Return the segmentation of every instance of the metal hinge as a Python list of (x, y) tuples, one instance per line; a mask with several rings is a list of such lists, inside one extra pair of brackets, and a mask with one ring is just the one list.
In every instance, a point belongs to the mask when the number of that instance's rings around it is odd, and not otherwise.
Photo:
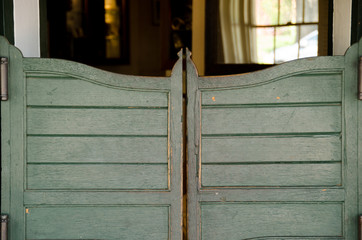
[(1, 240), (7, 240), (8, 238), (8, 225), (9, 219), (8, 215), (1, 215)]
[(1, 56), (0, 65), (0, 93), (1, 101), (7, 101), (8, 99), (8, 58), (2, 57)]
[(199, 146), (198, 144), (199, 143), (195, 144), (195, 150), (194, 148), (195, 154), (196, 170), (196, 177), (197, 179), (201, 176), (199, 176), (200, 166), (200, 159)]
[(359, 60), (359, 67), (358, 82), (358, 86), (359, 84), (358, 89), (359, 87), (358, 94), (358, 99), (361, 100), (362, 100), (362, 57), (360, 57)]
[(358, 231), (359, 229), (358, 236), (359, 234), (358, 239), (358, 240), (362, 240), (362, 215), (359, 215), (358, 221), (359, 219), (358, 224)]

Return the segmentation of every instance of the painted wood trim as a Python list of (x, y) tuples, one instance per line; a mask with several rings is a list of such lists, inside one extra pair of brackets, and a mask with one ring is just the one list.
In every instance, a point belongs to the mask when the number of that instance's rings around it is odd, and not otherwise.
[[(10, 101), (1, 103), (3, 107), (1, 112), (7, 116), (1, 116), (6, 120), (2, 122), (3, 130), (2, 141), (9, 141), (9, 149), (2, 152), (2, 156), (9, 158), (5, 162), (9, 164), (9, 173), (15, 170), (15, 174), (3, 175), (9, 186), (2, 184), (2, 198), (6, 201), (2, 202), (2, 207), (9, 208), (7, 212), (12, 216), (12, 221), (18, 222), (11, 227), (10, 232), (15, 239), (25, 239), (25, 225), (26, 206), (49, 205), (36, 197), (44, 198), (37, 194), (49, 195), (48, 199), (51, 203), (64, 204), (60, 197), (65, 197), (71, 203), (84, 205), (88, 204), (94, 206), (89, 200), (93, 200), (100, 205), (118, 204), (133, 205), (137, 204), (150, 206), (163, 205), (168, 207), (169, 215), (169, 228), (168, 239), (182, 240), (182, 204), (183, 200), (182, 175), (183, 146), (182, 117), (182, 59), (181, 55), (173, 70), (171, 77), (144, 77), (121, 75), (109, 73), (96, 69), (92, 69), (85, 65), (70, 62), (66, 63), (67, 67), (61, 67), (63, 60), (37, 59), (23, 58), (19, 50), (8, 44), (4, 38), (0, 38), (0, 49), (2, 56), (9, 56), (11, 81), (10, 86)], [(162, 107), (161, 111), (167, 108), (166, 118), (166, 128), (168, 139), (168, 173), (171, 177), (165, 180), (167, 189), (161, 191), (149, 189), (145, 192), (134, 190), (112, 191), (93, 191), (87, 192), (71, 191), (29, 191), (35, 195), (29, 198), (28, 191), (22, 192), (26, 185), (25, 174), (26, 135), (27, 123), (26, 118), (27, 108), (25, 88), (26, 84), (26, 76), (52, 76), (56, 75), (62, 78), (67, 76), (66, 71), (76, 71), (73, 77), (107, 87), (132, 91), (148, 91), (164, 93), (168, 98), (168, 106)], [(33, 62), (38, 66), (29, 71), (24, 72), (23, 62), (34, 67)], [(51, 61), (51, 71), (46, 67), (47, 61)], [(105, 81), (97, 80), (106, 77)], [(106, 199), (111, 197), (121, 199)], [(8, 192), (3, 196), (4, 190)], [(157, 112), (161, 109), (153, 109)], [(92, 77), (88, 78), (89, 73)], [(13, 189), (10, 196), (11, 188)], [(89, 197), (90, 199), (83, 199)]]
[(345, 190), (342, 188), (305, 188), (301, 189), (287, 188), (283, 189), (277, 188), (263, 188), (255, 189), (257, 188), (233, 189), (222, 188), (220, 189), (211, 189), (207, 190), (205, 189), (200, 191), (200, 202), (252, 202), (256, 199), (262, 199), (262, 201), (269, 202), (269, 201), (274, 202), (343, 202), (345, 199)]
[(54, 59), (26, 58), (24, 58), (24, 70), (27, 74), (27, 76), (41, 76), (45, 74), (49, 74), (63, 76), (68, 76), (102, 85), (120, 89), (150, 90), (159, 90), (167, 93), (170, 89), (170, 77), (150, 77), (126, 75), (113, 73), (105, 71), (79, 63), (66, 60)]
[(344, 137), (344, 143), (341, 143), (345, 153), (342, 156), (344, 165), (345, 179), (343, 179), (346, 191), (345, 210), (345, 227), (344, 231), (346, 239), (357, 239), (358, 233), (358, 223), (357, 219), (358, 211), (358, 195), (356, 190), (358, 189), (358, 162), (357, 153), (358, 145), (357, 141), (358, 137), (358, 132), (356, 131), (358, 127), (358, 102), (357, 98), (358, 82), (358, 48), (362, 45), (355, 44), (346, 51), (345, 60), (343, 104), (342, 118), (344, 129), (342, 133)]
[[(198, 78), (200, 90), (205, 89), (228, 89), (250, 87), (265, 84), (305, 73), (322, 73), (328, 71), (328, 72), (332, 71), (337, 73), (343, 71), (344, 61), (344, 56), (335, 56), (333, 57), (319, 57), (296, 60), (288, 62), (263, 70), (251, 73), (222, 76), (208, 76)], [(242, 75), (243, 81), (238, 80)]]
[[(24, 192), (24, 205), (28, 206), (43, 205), (116, 205), (160, 205), (158, 204), (169, 205), (173, 201), (174, 195), (169, 191), (149, 191), (145, 192), (135, 191), (105, 191), (101, 194), (97, 191), (28, 191), (30, 190)], [(176, 204), (179, 201), (175, 201)]]
[(187, 90), (187, 118), (188, 140), (187, 145), (188, 153), (187, 164), (188, 168), (187, 181), (187, 210), (188, 239), (193, 240), (200, 239), (201, 227), (200, 217), (201, 211), (199, 203), (200, 196), (198, 193), (199, 187), (199, 181), (198, 170), (200, 169), (199, 162), (200, 151), (198, 147), (201, 132), (201, 128), (198, 114), (201, 106), (200, 103), (200, 96), (198, 90), (198, 74), (195, 66), (191, 58), (191, 53), (188, 49), (186, 52), (186, 68)]
[[(11, 149), (10, 141), (11, 137), (10, 133), (11, 133), (10, 127), (11, 122), (10, 109), (10, 101), (1, 101), (1, 213), (9, 215), (10, 211), (11, 201), (10, 191), (11, 187), (10, 185), (11, 173), (11, 163), (10, 159)], [(10, 51), (9, 53), (10, 43), (4, 38), (0, 38), (0, 53), (2, 57), (10, 58)]]
[[(357, 157), (356, 153), (357, 141), (352, 139), (357, 139), (357, 96), (356, 78), (357, 60), (357, 45), (347, 51), (346, 56), (322, 57), (293, 61), (265, 70), (250, 74), (209, 77), (199, 77), (189, 54), (187, 56), (188, 104), (188, 159), (189, 163), (188, 176), (188, 193), (189, 239), (201, 239), (200, 204), (204, 202), (241, 202), (248, 201), (255, 202), (257, 198), (261, 201), (281, 201), (290, 202), (297, 201), (296, 189), (288, 188), (283, 189), (262, 187), (258, 190), (251, 187), (242, 189), (232, 188), (216, 188), (200, 189), (199, 171), (200, 165), (199, 160), (200, 154), (198, 142), (200, 138), (200, 119), (199, 91), (204, 90), (208, 91), (259, 86), (271, 82), (306, 73), (312, 73), (323, 74), (332, 71), (342, 76), (343, 87), (342, 98), (342, 134), (343, 138), (342, 149), (342, 169), (345, 176), (342, 187), (309, 187), (299, 188), (300, 193), (304, 192), (304, 197), (300, 197), (300, 201), (321, 202), (334, 201), (343, 202), (343, 216), (345, 223), (343, 230), (344, 238), (353, 240), (356, 236), (357, 214), (358, 210), (357, 201)], [(360, 56), (362, 51), (360, 47)], [(317, 194), (324, 192), (325, 194)]]
[(169, 103), (169, 142), (169, 150), (168, 154), (169, 158), (169, 171), (170, 181), (169, 185), (171, 190), (171, 198), (172, 200), (170, 208), (170, 239), (181, 240), (183, 236), (182, 228), (183, 230), (183, 163), (184, 159), (183, 152), (183, 140), (184, 136), (183, 123), (183, 98), (182, 94), (183, 74), (183, 66), (182, 49), (178, 54), (179, 58), (173, 68), (171, 76), (171, 93)]
[[(25, 210), (23, 206), (24, 169), (25, 167), (25, 154), (26, 150), (25, 145), (25, 102), (25, 76), (23, 70), (23, 59), (19, 50), (13, 46), (9, 46), (10, 57), (9, 60), (9, 76), (12, 76), (9, 80), (9, 88), (10, 114), (11, 118), (10, 123), (11, 138), (10, 140), (11, 150), (10, 154), (11, 168), (11, 206), (10, 211), (11, 221), (19, 224), (20, 226), (25, 224)], [(9, 224), (10, 228), (9, 235), (11, 235), (13, 239), (25, 239), (25, 227), (18, 227), (17, 224)]]

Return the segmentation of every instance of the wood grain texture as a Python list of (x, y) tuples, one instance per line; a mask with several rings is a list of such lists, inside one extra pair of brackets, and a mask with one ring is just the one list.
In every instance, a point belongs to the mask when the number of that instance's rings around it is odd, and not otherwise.
[(359, 46), (356, 44), (347, 51), (345, 57), (345, 76), (344, 99), (344, 110), (345, 140), (344, 144), (345, 152), (344, 158), (345, 166), (346, 197), (345, 206), (345, 214), (350, 217), (346, 218), (345, 225), (346, 225), (345, 230), (346, 239), (356, 239), (358, 235), (358, 230), (356, 218), (357, 218), (357, 214), (361, 213), (357, 205), (358, 199), (358, 180), (360, 177), (358, 174), (358, 145), (362, 144), (358, 141), (358, 136), (362, 133), (357, 131), (358, 127), (358, 122), (362, 120), (362, 119), (358, 119), (358, 101), (356, 97), (356, 92), (358, 88), (358, 62), (359, 56), (357, 48), (362, 46), (360, 42)]
[(56, 75), (72, 77), (87, 81), (110, 86), (122, 89), (156, 90), (170, 90), (170, 78), (166, 77), (150, 77), (126, 75), (113, 73), (105, 71), (76, 62), (58, 59), (24, 58), (23, 62), (24, 66), (24, 72), (26, 72), (27, 76), (36, 77), (46, 75)]
[(328, 73), (303, 74), (289, 77), (273, 82), (271, 82), (255, 87), (248, 87), (239, 89), (225, 90), (202, 91), (202, 104), (205, 105), (241, 104), (258, 104), (273, 103), (277, 104), (282, 103), (300, 103), (323, 102), (341, 102), (341, 97), (342, 77), (340, 71), (334, 74)]
[(201, 175), (202, 181), (202, 186), (206, 187), (209, 186), (227, 187), (228, 186), (233, 187), (237, 186), (241, 187), (246, 186), (273, 186), (277, 187), (288, 186), (336, 186), (342, 184), (341, 176), (342, 174), (342, 168), (341, 163), (335, 163), (331, 164), (269, 164), (223, 165), (219, 164), (215, 165), (202, 165)]
[(240, 74), (221, 76), (211, 76), (199, 77), (195, 75), (198, 79), (198, 86), (200, 90), (224, 88), (222, 89), (228, 89), (244, 87), (253, 87), (271, 82), (302, 74), (327, 74), (331, 73), (342, 72), (344, 68), (344, 56), (335, 56), (331, 57), (322, 57), (303, 59), (287, 62), (268, 69), (247, 74)]
[[(10, 112), (11, 110), (9, 101), (1, 101), (1, 135), (1, 214), (10, 214), (11, 198), (10, 194), (11, 184), (11, 180), (10, 182), (11, 176), (11, 147), (10, 143), (11, 139), (11, 134), (10, 127), (11, 123)], [(4, 37), (0, 37), (0, 52), (1, 56), (9, 58), (10, 55), (9, 46), (10, 43)]]
[(168, 93), (163, 92), (127, 90), (123, 90), (112, 88), (108, 86), (101, 85), (73, 78), (54, 78), (49, 77), (45, 78), (35, 78), (29, 77), (27, 80), (27, 104), (30, 105), (61, 106), (83, 106), (130, 107), (168, 107)]
[(167, 110), (161, 109), (155, 109), (151, 110), (147, 109), (73, 109), (33, 108), (28, 108), (27, 114), (28, 134), (96, 134), (119, 135), (167, 135), (168, 131), (168, 114)]
[[(355, 124), (356, 84), (357, 55), (355, 45), (345, 56), (331, 57), (320, 57), (289, 62), (269, 69), (249, 74), (207, 77), (199, 77), (189, 55), (187, 58), (188, 100), (189, 172), (188, 197), (189, 239), (238, 239), (356, 239), (356, 178), (355, 141), (357, 132)], [(283, 215), (279, 220), (271, 217), (274, 213)], [(262, 210), (264, 206), (271, 206), (272, 210)], [(212, 203), (223, 207), (214, 207)]]
[[(86, 191), (74, 191), (54, 190), (50, 191), (46, 190), (28, 190), (24, 192), (24, 204), (33, 206), (38, 205), (65, 205), (69, 206), (76, 205), (161, 205), (170, 205), (174, 200), (174, 196), (172, 196), (171, 191), (129, 191), (131, 190), (124, 191), (114, 190), (100, 191), (96, 190)], [(173, 222), (177, 219), (173, 220)]]
[(342, 213), (343, 208), (341, 203), (332, 203), (328, 204), (316, 203), (303, 204), (295, 203), (245, 203), (223, 204), (201, 204), (202, 228), (202, 239), (209, 240), (214, 240), (224, 239), (226, 235), (228, 240), (255, 239), (279, 239), (306, 239), (313, 236), (317, 240), (319, 236), (328, 239), (336, 239), (343, 236)]
[(31, 136), (27, 138), (27, 163), (76, 163), (130, 163), (168, 163), (168, 156), (167, 137), (39, 137)]
[(168, 169), (167, 164), (148, 165), (140, 164), (133, 165), (125, 164), (53, 164), (28, 164), (27, 169), (27, 189), (65, 189), (63, 190), (80, 189), (168, 189)]
[(202, 109), (202, 134), (251, 134), (255, 133), (259, 134), (264, 133), (309, 133), (332, 132), (337, 132), (341, 131), (341, 108), (338, 106), (328, 106), (316, 107), (292, 107), (270, 108), (218, 108)]
[[(82, 239), (89, 232), (87, 239), (163, 239), (182, 240), (182, 234), (182, 101), (182, 56), (177, 62), (170, 77), (146, 77), (123, 75), (106, 72), (81, 64), (63, 60), (24, 58), (16, 48), (7, 43), (0, 37), (0, 54), (9, 58), (9, 82), (10, 100), (2, 108), (2, 140), (7, 139), (7, 146), (2, 146), (6, 153), (2, 153), (3, 160), (2, 171), (9, 170), (9, 174), (2, 174), (2, 212), (10, 214), (11, 222), (9, 232), (11, 239)], [(28, 218), (32, 210), (49, 208), (50, 210), (36, 212), (33, 218)], [(29, 190), (28, 186), (38, 188)]]
[(88, 206), (80, 207), (59, 206), (55, 207), (29, 207), (26, 216), (26, 227), (27, 225), (26, 239), (67, 239), (71, 240), (76, 239), (152, 239), (156, 240), (169, 239), (169, 208), (166, 206)]
[[(25, 223), (25, 218), (23, 209), (23, 189), (25, 177), (24, 178), (25, 158), (25, 148), (24, 144), (25, 138), (24, 134), (25, 130), (24, 122), (25, 116), (25, 108), (24, 104), (25, 98), (24, 74), (22, 70), (23, 68), (23, 58), (20, 51), (13, 46), (9, 46), (9, 85), (10, 116), (10, 126), (3, 126), (6, 128), (10, 128), (11, 137), (10, 142), (11, 151), (10, 155), (11, 169), (11, 180), (10, 178), (11, 189), (9, 193), (11, 196), (11, 208), (9, 214), (12, 222)], [(9, 234), (14, 239), (25, 239), (25, 229), (17, 224), (9, 224)]]
[(209, 138), (205, 137), (202, 138), (202, 148), (201, 163), (221, 163), (274, 162), (325, 161), (341, 161), (342, 144), (341, 141), (340, 136), (336, 135), (314, 136), (294, 137), (290, 136), (278, 137), (216, 137)]
[(198, 118), (199, 102), (198, 94), (197, 90), (198, 86), (198, 76), (196, 68), (191, 59), (191, 53), (187, 48), (186, 53), (186, 62), (187, 96), (187, 167), (187, 237), (191, 240), (200, 240), (200, 229), (201, 225), (200, 220), (200, 210), (198, 200), (198, 165), (199, 167), (198, 158), (198, 151), (199, 141), (198, 137), (199, 133), (198, 128), (200, 122)]
[(183, 200), (184, 189), (183, 185), (184, 181), (184, 166), (186, 157), (184, 154), (184, 138), (187, 138), (184, 134), (186, 125), (183, 124), (184, 117), (183, 96), (183, 88), (184, 80), (183, 61), (182, 50), (178, 53), (179, 59), (172, 70), (171, 79), (171, 87), (169, 121), (170, 134), (169, 135), (169, 159), (170, 157), (169, 166), (170, 175), (169, 180), (169, 187), (170, 185), (172, 203), (170, 207), (170, 234), (169, 239), (174, 240), (172, 239), (179, 240), (184, 239), (184, 229), (185, 231), (184, 222), (184, 198)]
[(266, 188), (246, 187), (248, 188), (204, 188), (200, 190), (199, 202), (221, 202), (225, 203), (230, 202), (301, 202), (341, 202), (345, 201), (345, 191), (342, 187), (336, 188), (315, 187), (311, 188), (282, 188), (278, 187)]

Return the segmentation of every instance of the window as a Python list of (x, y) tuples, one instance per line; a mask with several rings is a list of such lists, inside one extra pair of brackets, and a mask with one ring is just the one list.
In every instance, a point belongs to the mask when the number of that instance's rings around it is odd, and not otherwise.
[(257, 62), (273, 64), (300, 58), (318, 56), (318, 22), (319, 18), (318, 9), (318, 0), (254, 0), (254, 8), (255, 18), (253, 19), (251, 27), (255, 29), (256, 34), (257, 56)]
[[(217, 0), (206, 2), (206, 32), (205, 53), (205, 73), (208, 75), (248, 72), (262, 69), (272, 65), (300, 58), (311, 57), (321, 55), (326, 55), (328, 50), (328, 39), (330, 35), (328, 19), (330, 10), (329, 6), (331, 1), (325, 0)], [(325, 6), (321, 10), (319, 6)]]

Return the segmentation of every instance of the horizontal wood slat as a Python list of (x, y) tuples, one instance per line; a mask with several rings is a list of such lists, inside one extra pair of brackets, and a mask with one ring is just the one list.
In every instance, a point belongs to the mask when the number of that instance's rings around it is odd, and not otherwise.
[[(322, 74), (340, 74), (344, 71), (345, 65), (345, 60), (343, 56), (324, 57), (298, 59), (297, 63), (293, 61), (286, 62), (264, 70), (246, 74), (241, 74), (218, 76), (210, 76), (198, 77), (197, 81), (199, 89), (234, 88), (259, 86), (268, 82), (274, 81), (301, 74)], [(192, 78), (197, 72), (190, 69), (194, 66), (188, 65), (189, 78)]]
[[(108, 85), (119, 88), (140, 89), (171, 90), (171, 77), (151, 77), (119, 74), (106, 71), (76, 62), (61, 59), (41, 58), (32, 58), (30, 59), (24, 58), (22, 62), (27, 77), (38, 77), (57, 76), (61, 77), (68, 76), (91, 82)], [(178, 72), (181, 66), (180, 61), (173, 73)]]
[(251, 104), (274, 103), (301, 103), (324, 102), (341, 102), (341, 97), (342, 77), (340, 73), (334, 74), (306, 74), (290, 77), (272, 82), (267, 83), (263, 85), (255, 87), (249, 87), (238, 89), (226, 90), (204, 91), (202, 93), (202, 104), (205, 105), (240, 104)]
[[(320, 203), (244, 203), (225, 204), (222, 203), (218, 204), (201, 204), (201, 219), (202, 239), (207, 240), (214, 240), (225, 239), (226, 235), (228, 240), (254, 239), (322, 239), (320, 237), (325, 237), (325, 239), (338, 239), (343, 236), (342, 214), (343, 210), (341, 203), (330, 203), (326, 204)], [(315, 238), (308, 238), (311, 236)]]
[[(43, 204), (60, 205), (64, 204), (71, 205), (100, 204), (116, 205), (121, 204), (168, 204), (171, 200), (173, 194), (168, 191), (156, 191), (152, 192), (136, 191), (110, 191), (106, 192), (92, 191), (65, 191), (61, 190), (57, 191), (37, 190), (28, 190), (24, 192), (24, 203), (27, 205), (45, 205)], [(257, 188), (227, 189), (205, 189), (201, 190), (200, 201), (205, 202), (228, 202), (247, 201), (251, 202), (260, 201), (277, 202), (275, 201), (286, 202), (338, 202), (343, 202), (345, 199), (345, 189), (332, 187), (334, 188), (300, 188), (296, 189), (286, 188), (271, 188), (273, 189)]]
[(27, 105), (68, 106), (118, 106), (127, 106), (164, 107), (168, 107), (168, 93), (147, 91), (125, 90), (116, 89), (72, 78), (64, 79), (55, 79), (47, 78), (43, 79), (37, 78), (28, 78), (27, 83)]
[(73, 162), (75, 163), (80, 162), (117, 163), (168, 163), (168, 156), (167, 137), (41, 137), (29, 136), (27, 143), (27, 159), (28, 163), (65, 162)]
[(202, 134), (217, 134), (268, 133), (305, 133), (328, 132), (337, 132), (341, 131), (341, 108), (338, 106), (316, 106), (312, 107), (291, 107), (269, 108), (219, 108), (203, 109), (201, 114), (202, 120)]
[(28, 164), (27, 169), (27, 189), (48, 189), (46, 190), (57, 189), (71, 190), (78, 189), (168, 189), (168, 168), (167, 164), (137, 164), (133, 165), (123, 164), (42, 164)]
[(224, 163), (261, 162), (279, 162), (288, 161), (292, 162), (305, 161), (340, 161), (342, 158), (341, 154), (342, 148), (340, 136), (332, 136), (295, 137), (226, 137), (202, 138), (202, 150), (201, 159), (202, 163)]
[(54, 190), (50, 191), (46, 190), (26, 190), (24, 193), (24, 204), (27, 205), (94, 205), (120, 205), (124, 204), (131, 205), (143, 205), (147, 204), (158, 205), (163, 204), (168, 205), (172, 202), (173, 194), (171, 191), (121, 191), (117, 190), (111, 191), (74, 191)]
[(253, 202), (261, 201), (270, 202), (318, 202), (343, 202), (345, 199), (345, 189), (341, 188), (330, 187), (324, 188), (315, 188), (317, 187), (309, 188), (282, 188), (278, 187), (270, 188), (251, 188), (217, 188), (215, 189), (205, 188), (201, 190), (200, 199), (201, 202)]
[(166, 109), (86, 109), (58, 109), (48, 108), (44, 109), (32, 108), (27, 109), (28, 119), (28, 134), (84, 134), (135, 135), (166, 135), (168, 128), (168, 113)]
[(202, 165), (202, 186), (207, 187), (218, 186), (216, 187), (255, 186), (274, 186), (278, 187), (295, 186), (334, 186), (341, 185), (342, 168), (341, 163), (332, 163), (328, 164), (260, 164), (224, 165), (220, 164), (214, 165)]
[(26, 216), (26, 239), (61, 239), (65, 240), (82, 239), (148, 239), (154, 240), (169, 239), (169, 206), (105, 206), (65, 207), (57, 206), (55, 207), (29, 207)]

